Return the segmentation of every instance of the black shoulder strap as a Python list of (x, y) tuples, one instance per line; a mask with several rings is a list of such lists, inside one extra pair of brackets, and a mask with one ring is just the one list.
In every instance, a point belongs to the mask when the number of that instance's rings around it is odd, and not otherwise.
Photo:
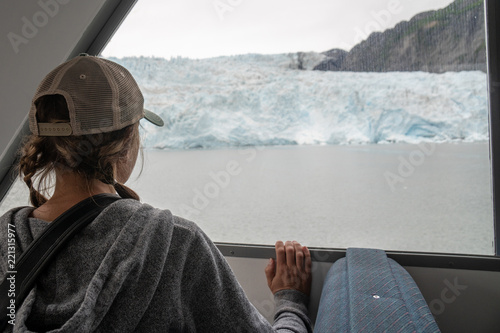
[[(70, 239), (79, 231), (96, 218), (105, 207), (121, 198), (110, 194), (99, 194), (84, 200), (72, 207), (50, 223), (40, 236), (32, 242), (16, 262), (15, 267), (8, 267), (9, 271), (0, 285), (0, 330), (1, 332), (12, 316), (7, 316), (13, 312), (11, 304), (14, 301), (15, 307), (14, 313), (21, 305), (27, 295), (32, 288), (38, 276), (46, 267), (55, 255), (66, 243)], [(11, 287), (16, 287), (13, 292)]]

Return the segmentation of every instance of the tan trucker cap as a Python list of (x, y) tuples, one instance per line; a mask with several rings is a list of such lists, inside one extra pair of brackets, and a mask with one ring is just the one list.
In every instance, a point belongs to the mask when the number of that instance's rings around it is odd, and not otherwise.
[[(105, 59), (85, 54), (80, 55), (60, 65), (53, 70), (42, 80), (32, 101), (29, 117), (29, 125), (32, 133), (39, 136), (75, 136), (115, 131), (135, 123), (143, 118), (158, 126), (163, 126), (163, 120), (157, 115), (150, 111), (144, 109), (144, 98), (135, 80), (127, 69), (116, 63)], [(35, 103), (41, 96), (60, 94), (67, 100), (70, 123), (38, 123), (36, 115), (37, 110)]]

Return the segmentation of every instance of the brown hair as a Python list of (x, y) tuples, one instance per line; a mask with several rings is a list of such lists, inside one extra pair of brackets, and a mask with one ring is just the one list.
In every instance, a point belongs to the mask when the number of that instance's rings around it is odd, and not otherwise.
[[(139, 145), (139, 137), (138, 122), (116, 131), (89, 135), (60, 137), (43, 137), (32, 135), (28, 137), (20, 152), (19, 173), (30, 190), (30, 200), (34, 207), (39, 207), (48, 200), (42, 193), (47, 191), (50, 181), (49, 177), (54, 170), (71, 171), (85, 178), (88, 184), (93, 180), (99, 180), (106, 184), (113, 185), (116, 191), (121, 197), (139, 200), (139, 196), (131, 189), (126, 186), (115, 181), (116, 165), (119, 160), (125, 158), (128, 152), (133, 148), (135, 144)], [(65, 98), (61, 95), (47, 95), (36, 100), (37, 118), (39, 122), (69, 122), (69, 114)]]

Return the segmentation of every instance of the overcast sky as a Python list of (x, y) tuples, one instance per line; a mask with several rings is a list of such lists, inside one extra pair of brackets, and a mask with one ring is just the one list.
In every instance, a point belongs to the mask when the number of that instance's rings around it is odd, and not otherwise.
[(421, 12), (446, 7), (453, 0), (280, 0), (139, 0), (116, 34), (103, 52), (104, 56), (143, 56), (204, 58), (225, 55), (253, 53), (271, 54), (304, 51), (322, 52), (334, 48), (349, 49), (374, 31), (382, 31)]

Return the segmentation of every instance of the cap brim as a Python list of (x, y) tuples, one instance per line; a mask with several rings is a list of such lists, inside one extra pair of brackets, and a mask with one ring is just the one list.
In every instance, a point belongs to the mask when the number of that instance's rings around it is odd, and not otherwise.
[(164, 126), (164, 122), (161, 117), (154, 113), (146, 109), (144, 109), (144, 118), (146, 119), (153, 124), (160, 127)]

